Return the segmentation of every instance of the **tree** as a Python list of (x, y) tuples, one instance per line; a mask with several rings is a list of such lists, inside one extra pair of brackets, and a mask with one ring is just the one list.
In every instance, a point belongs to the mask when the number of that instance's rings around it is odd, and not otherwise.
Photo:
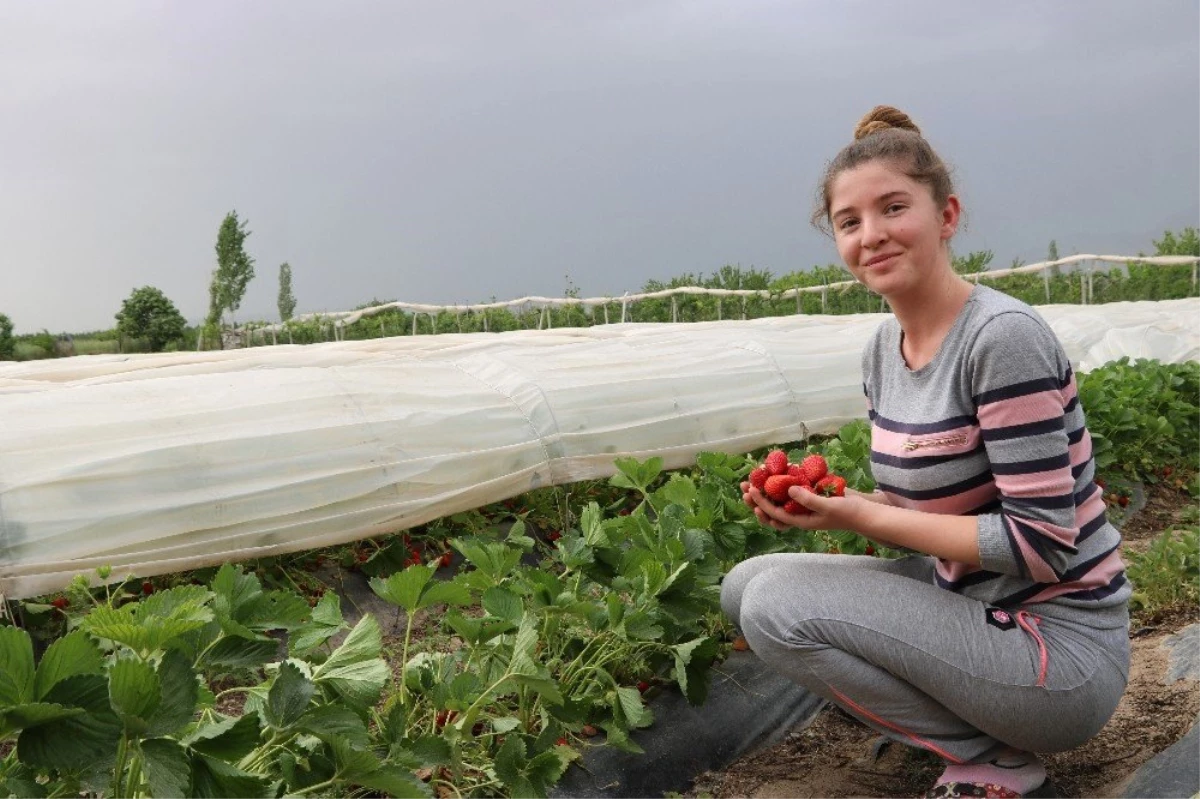
[(966, 275), (986, 271), (994, 256), (993, 252), (989, 250), (972, 252), (965, 256), (952, 256), (952, 268), (957, 274)]
[(7, 315), (0, 313), (0, 360), (12, 360), (15, 356), (15, 343), (12, 335), (13, 329), (13, 325), (10, 319)]
[[(1047, 261), (1056, 261), (1060, 258), (1058, 251), (1056, 240), (1052, 239), (1048, 246)], [(1055, 265), (1050, 268), (1051, 277), (1058, 277), (1061, 273), (1061, 268), (1059, 265)]]
[(118, 330), (126, 336), (146, 339), (152, 352), (160, 352), (169, 342), (181, 340), (187, 323), (174, 304), (158, 288), (146, 286), (134, 290), (122, 305), (121, 311), (116, 314)]
[(285, 262), (280, 265), (279, 272), (279, 288), (277, 306), (281, 321), (286, 322), (293, 317), (296, 304), (292, 282), (292, 271), (289, 263)]
[(235, 210), (226, 215), (220, 227), (216, 244), (217, 266), (213, 273), (210, 288), (210, 308), (207, 323), (212, 326), (219, 322), (224, 311), (237, 311), (250, 279), (254, 277), (254, 260), (245, 252), (244, 242), (251, 232), (245, 229), (248, 221), (239, 221)]
[(1156, 249), (1155, 255), (1187, 255), (1200, 257), (1200, 231), (1192, 227), (1185, 227), (1178, 237), (1171, 231), (1165, 231), (1161, 240), (1153, 241)]

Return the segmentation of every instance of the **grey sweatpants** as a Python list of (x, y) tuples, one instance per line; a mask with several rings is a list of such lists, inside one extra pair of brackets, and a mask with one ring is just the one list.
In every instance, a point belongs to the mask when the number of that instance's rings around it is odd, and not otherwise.
[(934, 559), (918, 555), (893, 561), (871, 557), (817, 554), (772, 554), (740, 562), (723, 578), (721, 599), (724, 612), (739, 625), (751, 649), (769, 666), (891, 738), (933, 751), (950, 763), (986, 762), (1009, 746), (1033, 752), (1063, 751), (1078, 746), (1100, 730), (1117, 706), (1128, 677), (1129, 647), (1127, 626), (1096, 629), (1074, 622), (1000, 610), (934, 585)]

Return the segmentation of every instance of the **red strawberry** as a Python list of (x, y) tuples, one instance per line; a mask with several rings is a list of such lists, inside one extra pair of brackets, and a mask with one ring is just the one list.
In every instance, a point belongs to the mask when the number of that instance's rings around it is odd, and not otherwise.
[(839, 497), (844, 496), (844, 492), (846, 487), (846, 482), (844, 478), (838, 475), (828, 475), (817, 482), (814, 487), (816, 493), (826, 496)]
[(559, 737), (556, 741), (556, 746), (569, 746), (567, 738), (563, 737)]
[(1122, 508), (1127, 507), (1129, 501), (1129, 497), (1125, 495), (1121, 495), (1118, 499), (1118, 503)]
[(645, 681), (638, 681), (637, 688), (640, 693), (645, 693), (651, 687), (649, 683)]
[(148, 581), (142, 583), (142, 591), (144, 595), (149, 595), (154, 593), (154, 587), (152, 583)]
[(441, 710), (436, 714), (435, 721), (435, 727), (439, 730), (447, 724), (453, 722), (453, 721), (457, 715), (457, 711), (449, 710)]
[(783, 450), (773, 450), (766, 456), (764, 464), (770, 476), (783, 475), (787, 473), (789, 465), (787, 455)]
[(558, 540), (562, 537), (562, 533), (559, 531), (550, 531), (546, 536), (548, 540), (552, 542)]
[(448, 552), (444, 552), (441, 556), (439, 560), (439, 565), (442, 567), (447, 567), (451, 564), (452, 558), (452, 553)]
[(53, 599), (50, 604), (56, 608), (62, 610), (70, 605), (69, 599), (65, 597), (58, 597)]
[(800, 464), (789, 464), (787, 475), (798, 478), (805, 484), (810, 484), (810, 482), (806, 471)]
[(751, 471), (749, 477), (749, 482), (756, 488), (762, 491), (767, 479), (771, 475), (765, 466), (760, 466)]
[(783, 510), (787, 513), (794, 515), (805, 515), (809, 513), (808, 509), (795, 500), (790, 499), (783, 505)]
[(775, 475), (768, 478), (764, 488), (764, 493), (773, 501), (780, 504), (785, 503), (789, 500), (788, 489), (793, 486), (798, 485), (797, 478), (785, 475)]
[(868, 556), (872, 556), (876, 553), (872, 544), (867, 544), (863, 553)]
[(823, 478), (828, 474), (828, 466), (824, 457), (818, 454), (810, 454), (800, 464), (801, 469), (803, 470), (809, 483), (815, 486)]

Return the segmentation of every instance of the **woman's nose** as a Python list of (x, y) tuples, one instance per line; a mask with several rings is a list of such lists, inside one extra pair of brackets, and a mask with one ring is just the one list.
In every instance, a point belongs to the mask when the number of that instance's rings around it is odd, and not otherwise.
[(877, 246), (886, 240), (887, 236), (885, 226), (881, 220), (871, 217), (865, 217), (860, 224), (862, 239), (862, 246), (872, 248)]

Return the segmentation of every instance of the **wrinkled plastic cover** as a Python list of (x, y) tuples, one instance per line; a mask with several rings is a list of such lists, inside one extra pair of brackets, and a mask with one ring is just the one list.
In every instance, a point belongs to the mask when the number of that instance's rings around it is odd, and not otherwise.
[[(407, 337), (215, 352), (88, 356), (0, 365), (0, 593), (17, 599), (64, 587), (72, 575), (109, 564), (115, 579), (130, 573), (145, 576), (331, 545), (400, 530), (535, 489), (614, 474), (613, 458), (661, 456), (667, 469), (690, 465), (700, 451), (740, 452), (827, 432), (866, 414), (859, 367), (862, 348), (885, 314), (797, 316), (690, 324), (621, 324), (572, 329)], [(1122, 356), (1177, 362), (1200, 359), (1200, 300), (1040, 307), (1081, 372)]]

